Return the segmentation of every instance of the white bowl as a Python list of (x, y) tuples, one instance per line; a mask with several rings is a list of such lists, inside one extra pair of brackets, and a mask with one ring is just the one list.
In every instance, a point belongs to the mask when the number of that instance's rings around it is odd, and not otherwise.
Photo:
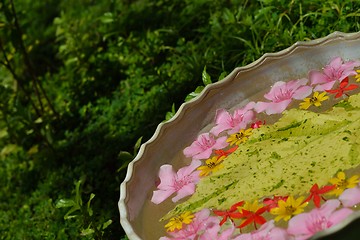
[[(151, 139), (142, 145), (135, 159), (129, 164), (126, 177), (120, 187), (120, 199), (118, 204), (120, 212), (120, 222), (128, 237), (133, 240), (138, 239), (153, 239), (158, 237), (157, 229), (153, 229), (158, 220), (156, 216), (150, 219), (144, 219), (142, 213), (149, 203), (160, 166), (169, 163), (185, 163), (182, 150), (195, 140), (199, 133), (211, 127), (214, 120), (215, 111), (220, 108), (230, 109), (234, 107), (243, 105), (259, 93), (270, 88), (275, 82), (286, 79), (296, 79), (305, 76), (310, 69), (320, 69), (324, 66), (335, 56), (341, 56), (344, 60), (353, 59), (360, 59), (360, 33), (348, 33), (334, 32), (326, 37), (310, 41), (298, 42), (286, 49), (276, 53), (267, 53), (256, 61), (244, 67), (235, 68), (224, 80), (206, 86), (205, 90), (196, 98), (182, 105), (172, 119), (164, 123), (160, 123)], [(341, 229), (359, 216), (359, 211), (350, 218), (338, 225), (335, 230), (320, 232), (319, 236), (326, 235)]]

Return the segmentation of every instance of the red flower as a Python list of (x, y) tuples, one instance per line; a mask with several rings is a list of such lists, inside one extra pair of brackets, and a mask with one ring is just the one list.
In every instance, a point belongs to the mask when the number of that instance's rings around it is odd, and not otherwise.
[(260, 121), (257, 121), (251, 124), (251, 128), (256, 129), (256, 128), (260, 128), (261, 126), (265, 124), (265, 119), (264, 121), (258, 120)]
[(218, 159), (223, 156), (227, 157), (230, 154), (235, 151), (238, 147), (236, 144), (235, 146), (225, 151), (221, 149), (219, 150), (215, 150), (215, 153), (218, 157)]
[(223, 218), (220, 223), (220, 226), (224, 224), (228, 218), (232, 221), (234, 220), (232, 219), (238, 219), (242, 217), (242, 215), (239, 211), (238, 213), (238, 207), (242, 206), (244, 203), (244, 201), (239, 201), (241, 202), (236, 203), (230, 207), (230, 210), (223, 211), (217, 210), (213, 210), (214, 214), (215, 214), (218, 216), (223, 217)]
[(240, 213), (242, 214), (241, 218), (245, 218), (237, 228), (242, 228), (254, 222), (254, 226), (256, 230), (256, 223), (261, 225), (265, 223), (266, 219), (262, 216), (261, 215), (265, 212), (267, 211), (267, 206), (258, 205), (258, 203), (256, 199), (253, 203), (248, 202), (247, 201), (243, 208), (242, 206)]
[(329, 90), (325, 90), (326, 92), (334, 94), (336, 93), (335, 98), (339, 98), (340, 97), (344, 94), (348, 96), (350, 96), (344, 92), (346, 91), (350, 91), (358, 88), (359, 86), (355, 84), (351, 84), (348, 86), (347, 86), (349, 83), (349, 79), (347, 76), (340, 84), (338, 89)]
[(288, 197), (289, 196), (273, 196), (273, 198), (266, 198), (263, 200), (263, 204), (265, 204), (267, 208), (267, 211), (269, 211), (273, 208), (274, 208), (278, 207), (278, 202), (279, 200), (283, 200), (285, 203), (286, 201)]
[(321, 188), (319, 188), (317, 184), (314, 184), (310, 190), (310, 194), (308, 198), (303, 201), (305, 202), (309, 202), (313, 197), (313, 201), (316, 207), (319, 208), (320, 206), (320, 202), (322, 198), (325, 202), (326, 200), (323, 196), (319, 196), (322, 195), (333, 190), (336, 186), (337, 185), (330, 185), (324, 186)]

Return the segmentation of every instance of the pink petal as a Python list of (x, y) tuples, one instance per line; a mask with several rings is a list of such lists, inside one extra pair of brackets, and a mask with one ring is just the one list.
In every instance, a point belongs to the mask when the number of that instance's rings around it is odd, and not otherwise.
[(295, 91), (295, 92), (293, 96), (294, 99), (301, 100), (308, 96), (312, 93), (312, 87), (308, 86), (303, 86), (299, 88)]
[(225, 110), (224, 109), (220, 109), (216, 111), (215, 122), (217, 124), (216, 126), (212, 128), (210, 132), (216, 136), (223, 131), (227, 130), (233, 127), (230, 124), (232, 121), (233, 120), (231, 115)]
[(292, 101), (290, 98), (289, 100), (285, 100), (277, 103), (271, 102), (265, 103), (267, 102), (258, 102), (255, 107), (255, 111), (260, 112), (264, 111), (269, 115), (273, 114), (282, 113)]
[(268, 93), (264, 94), (264, 97), (269, 100), (274, 101), (277, 94), (282, 91), (282, 90), (286, 84), (286, 82), (280, 81), (279, 81), (275, 83)]
[(173, 202), (176, 202), (181, 199), (188, 196), (192, 195), (195, 191), (195, 185), (194, 183), (190, 183), (186, 185), (184, 185), (179, 191), (178, 189), (177, 195), (173, 198), (172, 199)]
[(353, 188), (347, 189), (339, 196), (339, 199), (345, 208), (346, 207), (351, 207), (359, 203), (360, 203), (360, 189), (357, 187)]
[(342, 65), (343, 61), (341, 57), (336, 57), (334, 58), (333, 58), (327, 66), (329, 66), (335, 69), (339, 69)]
[(329, 219), (329, 223), (330, 222), (333, 224), (330, 226), (334, 226), (336, 225), (345, 219), (354, 212), (352, 210), (348, 208), (343, 208), (339, 210), (334, 212)]
[(219, 138), (216, 141), (216, 142), (212, 148), (216, 150), (225, 148), (226, 147), (230, 144), (226, 142), (227, 138), (228, 137), (224, 136)]
[(284, 240), (288, 240), (289, 238), (289, 236), (286, 230), (281, 228), (276, 227), (274, 228), (273, 228), (268, 236), (269, 236), (269, 239)]
[(209, 148), (193, 156), (193, 159), (198, 160), (202, 159), (206, 159), (210, 157), (212, 153), (213, 148), (212, 150), (212, 148)]
[(160, 181), (161, 181), (157, 188), (160, 189), (165, 190), (169, 189), (169, 186), (172, 186), (174, 182), (176, 175), (174, 171), (173, 172), (173, 168), (171, 165), (165, 164), (160, 167), (159, 174)]
[(219, 240), (225, 240), (232, 239), (229, 237), (231, 237), (235, 230), (235, 228), (233, 224), (232, 223), (231, 227), (223, 231), (220, 236), (217, 236), (219, 237), (215, 239)]
[(156, 204), (158, 204), (162, 202), (172, 195), (175, 191), (174, 189), (170, 189), (170, 188), (166, 190), (157, 190), (153, 191), (153, 195), (151, 201), (152, 202)]
[(233, 240), (253, 240), (251, 233), (244, 233), (246, 234), (241, 234), (233, 238)]
[(201, 145), (199, 144), (197, 140), (196, 140), (188, 147), (186, 147), (183, 151), (184, 155), (187, 157), (191, 157), (203, 151), (203, 149)]
[(313, 70), (309, 72), (309, 77), (311, 84), (312, 85), (324, 83), (328, 82), (330, 80), (329, 77), (322, 73), (316, 70)]
[(309, 230), (307, 226), (307, 221), (308, 223), (311, 219), (311, 217), (309, 213), (303, 213), (299, 214), (290, 219), (288, 223), (288, 228), (287, 230), (288, 234), (295, 235), (300, 235), (311, 236), (312, 234)]
[(187, 166), (183, 167), (178, 170), (176, 176), (177, 174), (177, 179), (180, 179), (190, 175), (190, 174), (194, 171), (201, 165), (201, 161), (197, 160), (192, 160), (189, 166)]
[[(320, 209), (319, 208), (318, 210), (320, 214), (326, 218), (329, 218), (332, 213), (340, 206), (340, 201), (336, 199), (331, 199), (329, 200), (328, 200), (322, 205)], [(312, 211), (316, 210), (318, 209), (313, 209), (315, 210)]]
[(337, 82), (335, 81), (331, 81), (323, 84), (320, 84), (316, 86), (315, 85), (314, 91), (318, 91), (321, 92), (323, 91), (332, 89), (334, 85)]

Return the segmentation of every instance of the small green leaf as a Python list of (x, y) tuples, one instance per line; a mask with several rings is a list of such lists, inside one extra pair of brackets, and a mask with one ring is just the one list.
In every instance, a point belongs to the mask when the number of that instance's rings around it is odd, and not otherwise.
[(89, 227), (88, 228), (81, 231), (80, 235), (83, 236), (87, 236), (92, 234), (96, 231)]
[(89, 216), (92, 216), (93, 215), (93, 211), (90, 205), (91, 205), (91, 201), (95, 196), (95, 194), (93, 193), (91, 193), (89, 200), (87, 203), (87, 209)]
[(104, 14), (101, 18), (100, 16), (100, 21), (105, 24), (112, 23), (114, 21), (114, 17), (112, 13), (110, 12), (106, 12), (108, 13), (104, 13)]
[(228, 74), (228, 73), (224, 71), (224, 72), (221, 73), (218, 79), (218, 81), (219, 81), (225, 78)]
[(103, 230), (105, 230), (108, 226), (112, 224), (112, 220), (111, 219), (109, 220), (104, 223), (103, 222), (102, 229)]
[(205, 86), (211, 83), (212, 83), (210, 75), (206, 72), (206, 66), (205, 66), (203, 71), (202, 74), (202, 80)]
[(142, 137), (140, 137), (137, 141), (134, 147), (134, 155), (136, 155), (141, 145)]
[(75, 201), (70, 199), (61, 199), (56, 203), (55, 207), (57, 208), (72, 207), (76, 205)]

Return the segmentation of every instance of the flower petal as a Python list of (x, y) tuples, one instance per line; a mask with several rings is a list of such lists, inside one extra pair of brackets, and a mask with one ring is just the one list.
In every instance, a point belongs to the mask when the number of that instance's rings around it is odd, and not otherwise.
[(339, 200), (340, 200), (344, 207), (351, 207), (359, 203), (360, 203), (360, 189), (358, 187), (354, 188), (347, 189), (340, 195)]

